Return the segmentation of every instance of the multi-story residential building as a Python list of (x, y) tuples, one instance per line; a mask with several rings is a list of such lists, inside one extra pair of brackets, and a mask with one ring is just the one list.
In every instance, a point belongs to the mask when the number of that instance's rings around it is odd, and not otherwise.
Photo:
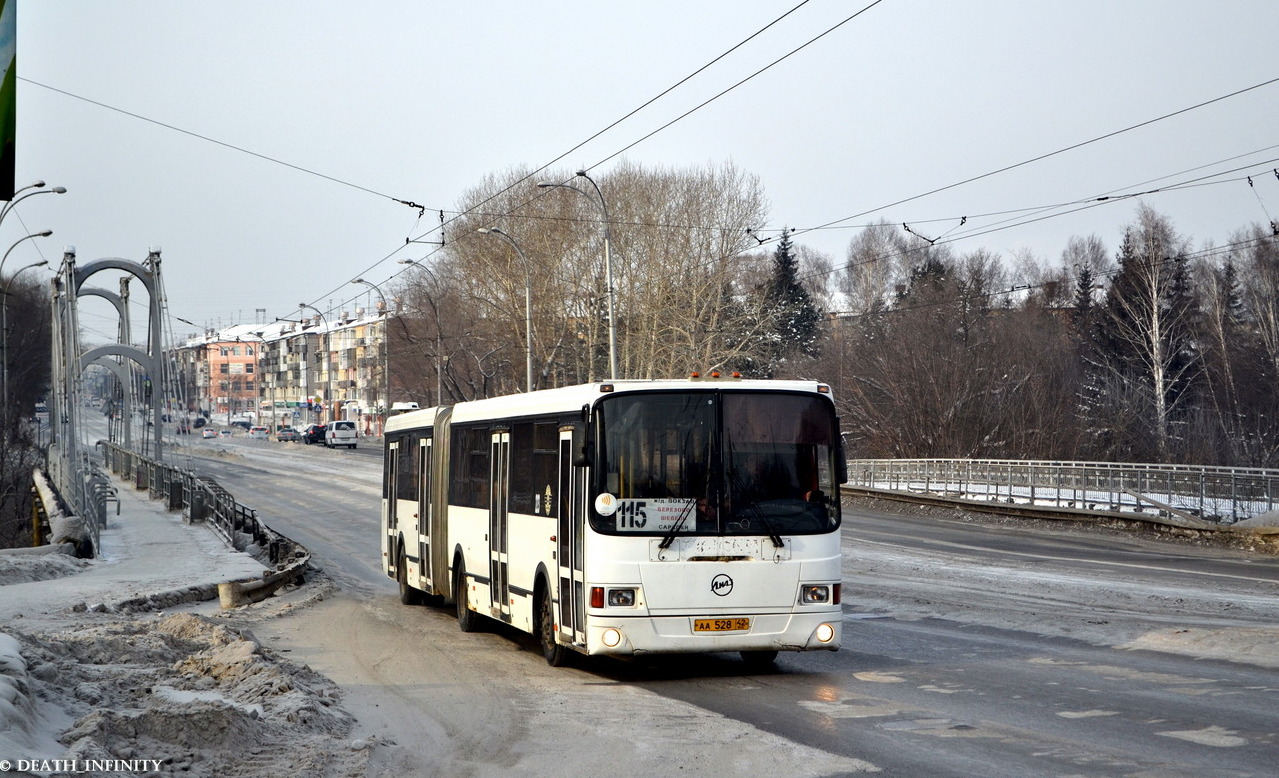
[(344, 310), (330, 320), (319, 316), (264, 325), (239, 325), (189, 339), (177, 349), (175, 359), (188, 387), (188, 406), (195, 397), (198, 409), (215, 414), (253, 413), (259, 423), (271, 425), (302, 425), (340, 419), (357, 420), (361, 434), (379, 434), (389, 400), (384, 340), (387, 330), (387, 316), (380, 310), (371, 315), (357, 308), (352, 316)]
[(188, 409), (203, 412), (212, 416), (225, 415), (228, 419), (239, 414), (251, 413), (256, 410), (259, 392), (258, 363), (260, 340), (252, 331), (253, 326), (237, 325), (222, 330), (208, 331), (201, 335), (191, 337), (177, 348), (175, 358), (179, 368), (180, 383), (186, 394), (185, 401)]

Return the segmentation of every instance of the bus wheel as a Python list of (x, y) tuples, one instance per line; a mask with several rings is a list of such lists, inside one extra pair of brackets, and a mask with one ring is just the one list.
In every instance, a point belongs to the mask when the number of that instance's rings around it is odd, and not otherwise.
[(410, 586), (407, 580), (408, 576), (407, 563), (402, 549), (398, 556), (397, 567), (397, 579), (399, 586), (399, 598), (401, 603), (407, 605), (416, 605), (421, 604), (422, 600), (420, 591)]
[(543, 587), (540, 594), (538, 603), (539, 615), (539, 636), (543, 655), (549, 665), (555, 667), (561, 667), (568, 663), (569, 655), (569, 650), (556, 642), (554, 631), (554, 617), (551, 599)]
[(466, 574), (464, 566), (460, 559), (455, 567), (454, 592), (456, 603), (456, 611), (458, 624), (461, 631), (469, 633), (477, 631), (479, 615), (468, 607), (468, 591)]
[(740, 651), (742, 660), (750, 667), (755, 670), (763, 670), (772, 667), (778, 655), (778, 651), (774, 650), (760, 650), (756, 651)]

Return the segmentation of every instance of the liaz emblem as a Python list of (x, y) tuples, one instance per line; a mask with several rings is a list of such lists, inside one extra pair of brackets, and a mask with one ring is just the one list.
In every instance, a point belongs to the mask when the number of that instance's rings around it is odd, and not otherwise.
[(711, 580), (711, 591), (718, 596), (726, 596), (732, 591), (733, 585), (733, 579), (729, 576), (725, 574), (718, 574)]

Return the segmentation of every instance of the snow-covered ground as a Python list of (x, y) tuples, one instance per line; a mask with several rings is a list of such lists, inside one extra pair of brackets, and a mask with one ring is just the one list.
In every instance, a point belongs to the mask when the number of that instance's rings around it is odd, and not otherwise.
[(6, 774), (59, 774), (130, 775), (180, 772), (202, 776), (287, 775), (327, 771), (331, 774), (361, 774), (367, 743), (345, 741), (352, 719), (338, 704), (340, 689), (329, 679), (280, 658), (245, 631), (237, 631), (199, 613), (165, 611), (209, 599), (220, 582), (260, 576), (264, 567), (249, 555), (232, 551), (207, 527), (184, 524), (181, 513), (170, 513), (139, 494), (123, 488), (121, 517), (111, 517), (99, 560), (79, 560), (60, 554), (0, 554), (0, 770)]

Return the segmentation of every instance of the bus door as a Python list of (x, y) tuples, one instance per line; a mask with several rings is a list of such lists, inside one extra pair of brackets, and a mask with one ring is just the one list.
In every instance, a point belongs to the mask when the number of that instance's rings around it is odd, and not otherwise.
[(580, 645), (586, 642), (584, 618), (584, 597), (585, 585), (582, 554), (583, 532), (583, 503), (587, 468), (575, 466), (574, 427), (560, 428), (559, 447), (557, 557), (559, 584), (559, 632), (573, 642)]
[(432, 469), (431, 471), (432, 437), (418, 440), (418, 461), (417, 520), (419, 573), (425, 580), (427, 591), (434, 593), (431, 564), (429, 555), (431, 520), (433, 505), (431, 498)]
[(508, 579), (508, 509), (510, 432), (503, 430), (494, 432), (491, 439), (490, 508), (490, 590), (493, 616), (509, 623), (511, 614)]
[(397, 439), (387, 446), (386, 459), (384, 465), (383, 508), (385, 519), (385, 536), (383, 540), (383, 546), (388, 572), (393, 572), (398, 576), (399, 572), (397, 568), (398, 560), (396, 556), (397, 552), (398, 521), (397, 512), (398, 459), (400, 443)]

